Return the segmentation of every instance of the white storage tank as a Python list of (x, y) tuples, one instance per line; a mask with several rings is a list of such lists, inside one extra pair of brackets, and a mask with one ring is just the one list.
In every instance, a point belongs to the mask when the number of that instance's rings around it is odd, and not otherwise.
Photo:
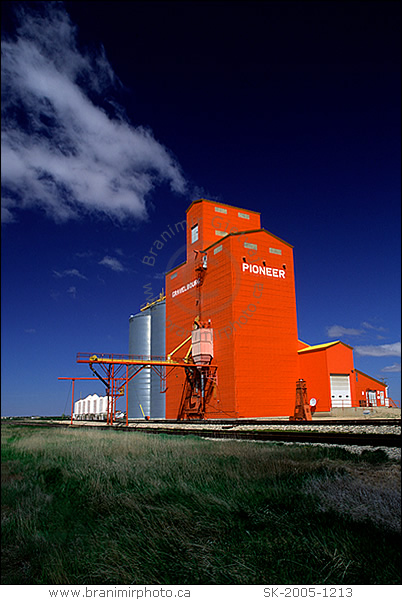
[(92, 408), (93, 404), (92, 395), (88, 395), (86, 399), (87, 405), (86, 412), (87, 418), (91, 415), (93, 411)]
[(91, 400), (91, 413), (90, 411), (91, 416), (95, 416), (97, 408), (97, 395), (95, 394), (93, 394)]
[(108, 404), (108, 396), (104, 396), (99, 399), (99, 412), (100, 418), (106, 420), (107, 416)]
[(78, 419), (80, 407), (80, 401), (75, 401), (74, 404), (73, 415), (73, 419)]
[(75, 401), (74, 406), (73, 418), (79, 420), (102, 420), (107, 418), (108, 396), (100, 396), (96, 394), (86, 396), (88, 397)]

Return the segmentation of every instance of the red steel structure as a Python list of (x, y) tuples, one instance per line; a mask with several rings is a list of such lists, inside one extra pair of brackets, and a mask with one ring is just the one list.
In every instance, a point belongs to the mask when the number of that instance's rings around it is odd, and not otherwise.
[[(184, 398), (181, 402), (181, 413), (191, 417), (203, 418), (205, 399), (205, 394), (198, 383), (203, 381), (207, 390), (211, 389), (211, 380), (214, 381), (216, 367), (211, 368), (208, 364), (196, 365), (191, 357), (189, 350), (183, 359), (171, 359), (172, 355), (178, 350), (184, 347), (191, 339), (191, 335), (183, 342), (166, 357), (149, 357), (128, 355), (77, 353), (77, 363), (87, 363), (94, 374), (105, 386), (108, 399), (107, 418), (107, 424), (114, 424), (117, 400), (126, 392), (126, 425), (128, 425), (128, 383), (144, 369), (152, 369), (160, 377), (161, 387), (165, 387), (167, 378), (176, 368), (185, 369), (188, 383), (183, 392)], [(73, 417), (74, 402), (72, 401), (71, 420)]]
[(162, 383), (162, 366), (176, 366), (172, 361), (168, 361), (163, 357), (153, 357), (152, 361), (148, 357), (134, 356), (128, 355), (77, 353), (77, 363), (87, 363), (94, 374), (105, 386), (108, 399), (107, 420), (107, 424), (112, 424), (115, 420), (116, 408), (117, 400), (126, 393), (126, 425), (128, 425), (128, 383), (145, 368), (151, 368), (157, 372), (161, 377)]

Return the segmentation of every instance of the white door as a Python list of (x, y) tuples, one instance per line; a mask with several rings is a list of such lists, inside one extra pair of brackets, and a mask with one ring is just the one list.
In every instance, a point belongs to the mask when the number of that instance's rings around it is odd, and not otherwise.
[(372, 390), (369, 390), (366, 392), (369, 406), (377, 406), (376, 393), (376, 392)]
[(330, 375), (331, 397), (331, 404), (333, 408), (342, 407), (351, 407), (351, 399), (350, 386), (349, 375)]

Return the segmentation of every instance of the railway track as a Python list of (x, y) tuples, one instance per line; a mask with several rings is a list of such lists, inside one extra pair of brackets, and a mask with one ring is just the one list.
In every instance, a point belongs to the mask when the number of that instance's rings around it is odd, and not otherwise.
[[(143, 428), (134, 430), (135, 431), (140, 431), (144, 433), (155, 434), (179, 435), (184, 436), (189, 435), (207, 438), (260, 441), (271, 441), (294, 443), (319, 443), (345, 445), (372, 446), (401, 447), (401, 436), (396, 434), (345, 433), (339, 432), (275, 431), (264, 432), (252, 431), (227, 431), (212, 429), (200, 429), (190, 428), (186, 429)], [(133, 430), (132, 428), (121, 427), (124, 429)]]
[(129, 419), (130, 423), (148, 423), (160, 425), (217, 425), (228, 428), (241, 426), (284, 425), (293, 425), (303, 427), (314, 425), (322, 426), (327, 425), (375, 425), (379, 426), (386, 425), (394, 425), (401, 426), (401, 418), (391, 418), (373, 419), (369, 418), (353, 419), (314, 419), (311, 421), (291, 421), (285, 418), (281, 419), (257, 418), (259, 419), (215, 419), (199, 420), (193, 419), (188, 421), (168, 419), (153, 419), (146, 421), (143, 419)]
[[(352, 432), (344, 431), (308, 431), (306, 425), (314, 426), (319, 423), (324, 426), (361, 426), (365, 429), (369, 426), (400, 426), (401, 419), (365, 421), (358, 420), (346, 421), (324, 421), (296, 422), (272, 420), (268, 421), (228, 422), (224, 420), (222, 429), (212, 428), (213, 424), (215, 428), (219, 423), (201, 422), (193, 422), (184, 427), (182, 422), (162, 421), (155, 425), (162, 424), (166, 426), (147, 426), (143, 421), (132, 423), (127, 427), (122, 423), (111, 426), (97, 422), (78, 421), (73, 424), (48, 421), (10, 421), (8, 422), (17, 425), (52, 427), (90, 427), (103, 430), (117, 430), (131, 432), (140, 432), (150, 434), (160, 434), (180, 436), (186, 436), (191, 435), (205, 438), (276, 442), (298, 443), (333, 444), (348, 446), (361, 446), (401, 448), (401, 435), (392, 432), (388, 433), (374, 433), (367, 431)], [(286, 430), (257, 431), (262, 426), (266, 427), (270, 425), (292, 427), (292, 431)], [(257, 429), (250, 431), (238, 430), (234, 428), (241, 425), (255, 425)], [(202, 423), (203, 427), (198, 426)]]
[[(326, 426), (336, 426), (340, 425), (349, 426), (401, 426), (401, 418), (391, 418), (373, 419), (369, 418), (351, 419), (314, 419), (311, 421), (291, 421), (288, 419), (278, 419), (261, 418), (257, 419), (219, 419), (197, 420), (184, 421), (164, 419), (152, 419), (148, 422), (143, 419), (130, 419), (129, 424), (148, 423), (154, 425), (209, 425), (213, 426), (217, 425), (226, 428), (245, 426), (290, 425), (297, 427)], [(11, 417), (4, 421), (10, 423), (41, 424), (60, 424), (60, 420), (56, 418), (42, 418), (34, 419), (22, 417), (13, 418)], [(74, 424), (90, 422), (97, 422), (102, 423), (102, 421), (93, 421), (82, 419), (84, 420), (74, 420)], [(70, 424), (70, 417), (64, 422)]]
[[(153, 419), (149, 422), (153, 424), (179, 425), (184, 423), (194, 425), (218, 425), (227, 428), (237, 427), (246, 425), (247, 426), (290, 425), (298, 427), (325, 426), (341, 425), (364, 426), (372, 425), (375, 426), (401, 426), (401, 419), (396, 418), (380, 419), (328, 419), (314, 419), (311, 421), (291, 421), (288, 419), (268, 419), (261, 418), (257, 419), (216, 419), (183, 421), (162, 419)], [(144, 423), (143, 420), (132, 421), (132, 423), (139, 422)]]

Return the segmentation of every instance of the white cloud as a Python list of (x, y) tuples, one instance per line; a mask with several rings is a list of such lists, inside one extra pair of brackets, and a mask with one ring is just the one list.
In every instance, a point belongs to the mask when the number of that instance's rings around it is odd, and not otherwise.
[(31, 13), (20, 10), (20, 24), (15, 39), (2, 39), (2, 184), (5, 200), (2, 211), (3, 222), (13, 222), (17, 210), (35, 207), (45, 210), (46, 214), (58, 222), (80, 217), (84, 213), (96, 213), (106, 215), (120, 221), (128, 218), (147, 219), (147, 196), (161, 181), (167, 181), (174, 192), (184, 193), (186, 184), (179, 165), (165, 147), (155, 140), (151, 132), (141, 127), (135, 127), (115, 109), (112, 94), (117, 88), (117, 79), (103, 52), (93, 57), (77, 49), (75, 29), (61, 2), (38, 2)]
[(16, 222), (16, 219), (13, 213), (14, 201), (8, 197), (4, 194), (1, 199), (1, 223), (9, 223)]
[(401, 364), (399, 363), (395, 363), (392, 365), (384, 367), (381, 371), (384, 372), (401, 372)]
[(72, 298), (74, 298), (75, 300), (76, 296), (77, 290), (75, 286), (70, 286), (67, 291), (67, 293), (71, 294)]
[[(329, 337), (334, 338), (339, 338), (343, 336), (354, 336), (369, 335), (370, 333), (375, 331), (380, 332), (385, 332), (386, 330), (384, 327), (372, 325), (371, 323), (365, 321), (361, 323), (361, 329), (344, 327), (340, 325), (333, 325), (327, 328), (327, 333)], [(377, 335), (377, 339), (385, 339), (378, 335)]]
[(356, 329), (350, 328), (346, 328), (342, 326), (336, 325), (334, 325), (327, 328), (327, 333), (330, 338), (338, 338), (344, 336), (354, 336), (361, 335), (363, 331)]
[(107, 267), (115, 271), (116, 271), (120, 272), (125, 270), (124, 266), (121, 263), (118, 259), (107, 256), (105, 256), (99, 263), (99, 264)]
[(401, 342), (396, 342), (391, 344), (373, 345), (357, 346), (353, 349), (356, 353), (362, 356), (372, 356), (376, 357), (387, 356), (401, 356)]
[(92, 258), (93, 254), (93, 251), (89, 250), (81, 252), (76, 252), (75, 255), (78, 258)]
[(53, 272), (56, 277), (60, 278), (68, 276), (74, 276), (82, 279), (87, 280), (87, 277), (82, 274), (76, 269), (66, 269), (65, 271), (59, 272), (55, 270)]
[(381, 326), (377, 326), (373, 325), (368, 322), (363, 322), (362, 325), (363, 328), (368, 329), (372, 329), (370, 330), (385, 332), (386, 330), (385, 328)]
[(36, 329), (32, 328), (28, 328), (30, 329), (25, 329), (24, 332), (28, 334), (34, 334), (36, 333)]

